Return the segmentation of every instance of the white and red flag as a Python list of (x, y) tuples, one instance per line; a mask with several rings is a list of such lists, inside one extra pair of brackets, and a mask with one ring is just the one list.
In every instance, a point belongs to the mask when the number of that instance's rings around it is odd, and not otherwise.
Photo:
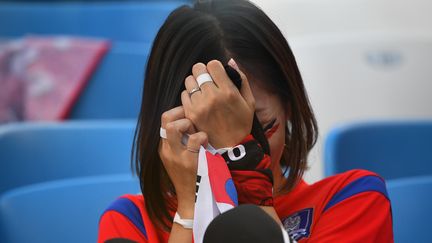
[(220, 214), (237, 206), (237, 194), (230, 172), (224, 159), (219, 153), (210, 146), (206, 149), (201, 146), (198, 159), (197, 182), (197, 188), (193, 230), (194, 240), (195, 243), (202, 243), (205, 231), (212, 220)]

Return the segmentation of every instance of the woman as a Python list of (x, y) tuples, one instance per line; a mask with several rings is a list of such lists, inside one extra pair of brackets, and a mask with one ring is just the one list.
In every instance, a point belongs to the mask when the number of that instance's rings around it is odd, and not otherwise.
[[(143, 195), (126, 195), (114, 202), (100, 220), (99, 242), (121, 237), (140, 242), (192, 242), (192, 231), (182, 223), (172, 223), (175, 213), (182, 219), (193, 220), (195, 198), (198, 151), (201, 145), (210, 144), (217, 148), (230, 147), (255, 141), (250, 135), (255, 112), (268, 140), (269, 152), (261, 142), (253, 148), (263, 153), (253, 172), (271, 169), (273, 175), (261, 176), (256, 173), (249, 177), (257, 178), (259, 189), (255, 191), (242, 186), (251, 181), (243, 170), (230, 170), (239, 194), (239, 203), (252, 203), (260, 206), (286, 229), (291, 238), (300, 242), (393, 242), (390, 203), (387, 196), (384, 182), (376, 174), (366, 171), (351, 171), (325, 179), (312, 185), (307, 185), (302, 179), (308, 153), (315, 143), (317, 135), (317, 125), (294, 57), (287, 42), (275, 24), (258, 8), (246, 0), (221, 0), (217, 1), (199, 1), (192, 7), (183, 5), (171, 13), (159, 31), (154, 42), (147, 66), (141, 110), (137, 127), (134, 150), (135, 168), (140, 179)], [(240, 72), (242, 80), (241, 90), (237, 90), (225, 71), (225, 64)], [(207, 73), (214, 82), (198, 83), (199, 79)], [(160, 139), (159, 127), (166, 129), (167, 139)], [(182, 144), (182, 137), (186, 133), (189, 137), (187, 144)]]

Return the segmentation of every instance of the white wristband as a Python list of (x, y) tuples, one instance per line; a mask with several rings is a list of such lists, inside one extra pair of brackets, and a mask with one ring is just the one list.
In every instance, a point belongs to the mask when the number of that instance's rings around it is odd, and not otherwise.
[(193, 224), (194, 220), (192, 219), (184, 219), (180, 218), (180, 216), (176, 211), (173, 222), (176, 223), (180, 224), (183, 228), (187, 229), (191, 229), (193, 228)]

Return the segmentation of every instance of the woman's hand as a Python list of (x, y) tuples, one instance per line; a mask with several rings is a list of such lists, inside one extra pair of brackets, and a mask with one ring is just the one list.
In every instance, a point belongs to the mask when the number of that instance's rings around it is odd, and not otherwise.
[[(188, 76), (185, 80), (186, 91), (181, 94), (182, 103), (185, 111), (186, 117), (191, 120), (198, 130), (207, 133), (209, 138), (209, 142), (216, 148), (229, 147), (236, 145), (251, 132), (252, 125), (255, 108), (255, 102), (246, 77), (238, 68), (232, 58), (229, 64), (239, 72), (242, 78), (242, 87), (240, 91), (234, 85), (227, 75), (223, 66), (220, 61), (214, 60), (210, 61), (207, 65), (200, 63), (195, 64), (192, 69), (193, 75)], [(201, 85), (201, 92), (195, 92), (191, 95), (189, 95), (192, 89), (199, 87), (196, 80), (199, 75), (204, 73), (209, 73), (214, 82), (207, 82)]]
[[(163, 113), (161, 120), (162, 128), (166, 128), (167, 139), (161, 139), (159, 147), (159, 154), (165, 168), (176, 190), (178, 205), (177, 211), (182, 218), (193, 218), (195, 199), (196, 180), (198, 157), (198, 152), (201, 145), (207, 145), (207, 135), (203, 132), (196, 132), (194, 126), (190, 120), (185, 117), (183, 107), (179, 106)], [(189, 137), (187, 145), (182, 144), (182, 138), (184, 134), (189, 134)]]

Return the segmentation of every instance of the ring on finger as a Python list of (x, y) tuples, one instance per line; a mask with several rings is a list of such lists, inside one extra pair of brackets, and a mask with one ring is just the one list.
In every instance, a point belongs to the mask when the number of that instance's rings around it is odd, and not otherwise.
[(196, 92), (201, 91), (200, 87), (196, 87), (192, 89), (189, 93), (189, 97), (190, 97)]
[(214, 82), (212, 78), (209, 73), (202, 73), (204, 74), (200, 74), (196, 79), (197, 82), (200, 88), (204, 83), (210, 82)]
[(187, 150), (190, 152), (195, 153), (199, 153), (199, 150), (198, 149), (194, 149), (189, 147), (187, 147)]

